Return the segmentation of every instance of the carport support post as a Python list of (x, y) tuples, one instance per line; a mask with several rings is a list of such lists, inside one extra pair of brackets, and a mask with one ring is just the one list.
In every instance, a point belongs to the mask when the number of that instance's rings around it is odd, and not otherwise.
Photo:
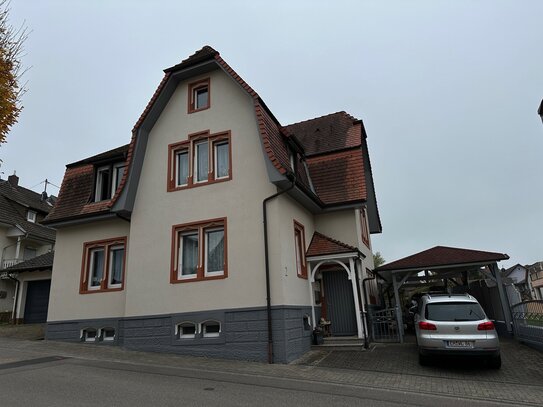
[(492, 274), (496, 280), (502, 308), (506, 324), (506, 328), (508, 333), (512, 333), (512, 320), (510, 311), (509, 304), (507, 297), (505, 294), (502, 282), (500, 270), (498, 268), (496, 263), (493, 263), (490, 267)]
[(392, 279), (395, 299), (396, 305), (396, 316), (398, 327), (398, 331), (399, 335), (400, 343), (403, 343), (403, 320), (401, 311), (401, 307), (399, 295), (399, 285), (397, 279), (396, 281), (396, 276), (393, 272), (392, 275)]

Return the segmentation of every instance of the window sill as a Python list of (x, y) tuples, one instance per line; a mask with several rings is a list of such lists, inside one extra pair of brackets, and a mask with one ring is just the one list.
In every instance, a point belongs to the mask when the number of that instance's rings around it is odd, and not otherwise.
[(187, 113), (190, 114), (199, 112), (210, 109), (210, 108), (209, 104), (208, 106), (196, 109), (189, 108)]
[(227, 273), (224, 274), (215, 276), (208, 276), (191, 278), (181, 279), (171, 279), (170, 284), (184, 283), (197, 282), (202, 281), (213, 280), (224, 279), (228, 277)]
[(93, 290), (86, 290), (80, 289), (79, 294), (91, 294), (109, 292), (114, 292), (121, 291), (125, 288), (123, 287), (118, 287), (114, 288), (109, 288)]
[(213, 184), (229, 181), (233, 178), (230, 174), (229, 176), (211, 180), (199, 182), (193, 182), (185, 185), (175, 186), (168, 185), (168, 187), (167, 192), (171, 192), (189, 189), (195, 188), (208, 185)]

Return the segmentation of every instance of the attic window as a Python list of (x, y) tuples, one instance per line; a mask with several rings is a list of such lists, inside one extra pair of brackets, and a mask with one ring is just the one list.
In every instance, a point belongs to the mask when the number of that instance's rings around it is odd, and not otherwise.
[(189, 84), (189, 92), (188, 109), (188, 113), (191, 113), (210, 108), (210, 82), (209, 78), (203, 80)]
[(36, 220), (37, 212), (30, 210), (28, 210), (27, 215), (27, 221), (34, 223), (36, 222)]
[(125, 172), (126, 166), (127, 165), (123, 162), (97, 168), (96, 172), (95, 187), (95, 201), (97, 202), (110, 199), (114, 196), (116, 191), (119, 187)]

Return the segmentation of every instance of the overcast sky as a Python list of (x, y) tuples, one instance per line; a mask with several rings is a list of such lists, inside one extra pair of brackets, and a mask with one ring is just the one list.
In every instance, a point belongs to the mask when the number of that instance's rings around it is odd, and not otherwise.
[(25, 45), (28, 89), (19, 121), (0, 150), (4, 179), (16, 169), (22, 185), (41, 192), (44, 178), (60, 186), (66, 164), (129, 142), (133, 126), (163, 76), (162, 69), (174, 65), (204, 45), (211, 45), (261, 96), (283, 125), (343, 110), (365, 121), (383, 232), (373, 236), (373, 247), (389, 261), (438, 245), (504, 252), (512, 258), (501, 266), (543, 260), (543, 125), (536, 111), (543, 94), (543, 1), (314, 1), (78, 1), (12, 0), (11, 21), (17, 27), (24, 22), (32, 32)]

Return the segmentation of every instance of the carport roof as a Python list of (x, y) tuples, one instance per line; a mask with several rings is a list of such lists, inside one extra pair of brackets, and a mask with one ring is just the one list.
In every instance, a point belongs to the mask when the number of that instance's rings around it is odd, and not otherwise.
[(439, 246), (437, 246), (384, 265), (375, 269), (376, 272), (385, 271), (417, 270), (426, 270), (438, 267), (440, 268), (447, 267), (481, 263), (482, 264), (510, 259), (507, 254), (467, 249)]

